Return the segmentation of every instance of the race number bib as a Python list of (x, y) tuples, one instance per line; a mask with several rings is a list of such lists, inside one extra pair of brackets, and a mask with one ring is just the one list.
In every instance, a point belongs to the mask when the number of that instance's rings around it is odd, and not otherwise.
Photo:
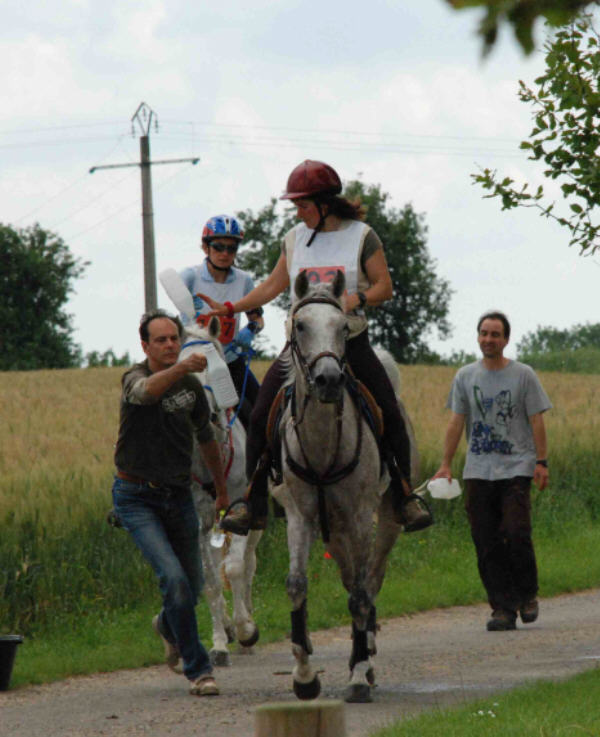
[(306, 268), (301, 268), (300, 271), (306, 273), (310, 285), (315, 285), (321, 283), (331, 283), (334, 279), (338, 270), (345, 274), (345, 266), (313, 266)]
[[(224, 345), (229, 344), (233, 339), (235, 333), (236, 319), (235, 317), (222, 316), (218, 316), (221, 325), (221, 329), (219, 337), (219, 341)], [(203, 327), (207, 327), (211, 317), (205, 314), (200, 314), (196, 316), (196, 322)]]

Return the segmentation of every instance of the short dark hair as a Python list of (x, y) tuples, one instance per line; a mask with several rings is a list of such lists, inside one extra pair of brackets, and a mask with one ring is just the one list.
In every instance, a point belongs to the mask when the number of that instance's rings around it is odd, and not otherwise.
[(493, 319), (498, 320), (503, 323), (504, 333), (504, 337), (508, 340), (510, 337), (511, 327), (508, 319), (506, 315), (499, 311), (491, 311), (483, 314), (479, 319), (477, 326), (477, 331), (478, 335), (482, 322), (487, 319)]
[(143, 314), (140, 321), (139, 330), (139, 334), (142, 341), (147, 343), (149, 340), (149, 334), (148, 325), (155, 319), (162, 318), (166, 318), (172, 321), (177, 327), (178, 332), (180, 339), (183, 335), (183, 326), (178, 316), (173, 316), (162, 309), (156, 309)]

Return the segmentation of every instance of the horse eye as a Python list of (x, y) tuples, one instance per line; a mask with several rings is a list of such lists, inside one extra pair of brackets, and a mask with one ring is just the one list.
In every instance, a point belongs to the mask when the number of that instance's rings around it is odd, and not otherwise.
[(304, 329), (304, 325), (302, 322), (298, 321), (296, 324), (296, 329), (298, 332), (302, 332)]

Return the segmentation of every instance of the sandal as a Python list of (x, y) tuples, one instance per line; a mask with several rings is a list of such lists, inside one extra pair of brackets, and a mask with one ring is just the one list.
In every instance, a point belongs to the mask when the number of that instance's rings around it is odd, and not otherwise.
[(219, 689), (213, 676), (210, 675), (206, 676), (201, 676), (192, 683), (190, 689), (190, 694), (198, 696), (210, 696), (219, 695)]

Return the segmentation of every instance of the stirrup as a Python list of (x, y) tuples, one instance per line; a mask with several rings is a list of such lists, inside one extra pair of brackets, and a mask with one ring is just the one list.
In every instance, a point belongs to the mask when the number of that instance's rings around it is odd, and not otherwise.
[[(231, 503), (228, 507), (220, 521), (219, 526), (222, 530), (236, 534), (246, 536), (250, 529), (251, 513), (249, 503), (244, 499), (238, 499)], [(237, 520), (235, 509), (239, 506), (243, 506), (243, 511), (237, 514)]]
[[(405, 532), (410, 532), (422, 530), (432, 525), (434, 522), (433, 514), (429, 506), (423, 497), (414, 493), (403, 497), (400, 506), (400, 513)], [(405, 507), (410, 502), (414, 502), (418, 507), (420, 513), (411, 520), (405, 513)]]

